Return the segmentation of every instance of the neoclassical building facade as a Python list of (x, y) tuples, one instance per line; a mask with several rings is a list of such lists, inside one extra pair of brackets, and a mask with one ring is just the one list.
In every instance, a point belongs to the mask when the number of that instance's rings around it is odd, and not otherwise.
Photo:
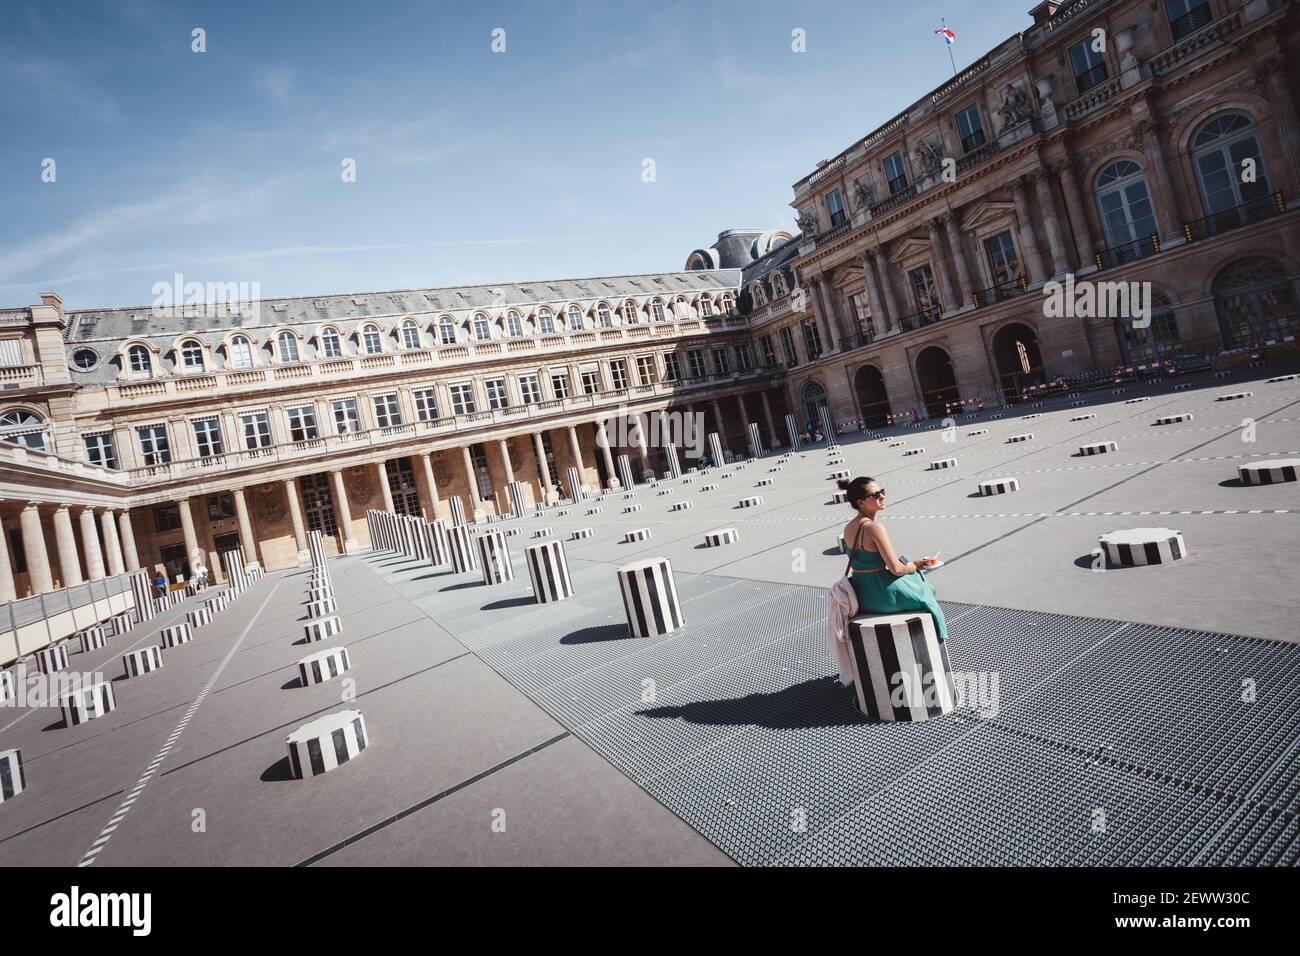
[[(377, 507), (431, 518), (507, 513), (509, 481), (521, 481), (528, 502), (567, 496), (570, 467), (587, 486), (617, 482), (616, 455), (628, 454), (637, 472), (664, 470), (660, 447), (603, 447), (597, 424), (615, 414), (697, 412), (731, 451), (742, 452), (751, 421), (765, 445), (785, 442), (784, 414), (813, 423), (822, 405), (847, 427), (945, 415), (970, 403), (1007, 404), (1041, 381), (1239, 349), (1282, 354), (1295, 343), (1300, 272), (1300, 132), (1296, 111), (1300, 26), (1292, 0), (1050, 0), (1030, 10), (1031, 24), (794, 184), (799, 233), (730, 230), (688, 256), (682, 272), (264, 300), (223, 306), (65, 310), (57, 293), (0, 313), (0, 604), (141, 568), (185, 579), (197, 555), (221, 578), (217, 555), (234, 549), (271, 570), (304, 561), (308, 531), (320, 530), (334, 553), (368, 547), (364, 511)], [(1044, 289), (1070, 277), (1084, 282), (1150, 283), (1150, 324), (1126, 315), (1048, 315)]]

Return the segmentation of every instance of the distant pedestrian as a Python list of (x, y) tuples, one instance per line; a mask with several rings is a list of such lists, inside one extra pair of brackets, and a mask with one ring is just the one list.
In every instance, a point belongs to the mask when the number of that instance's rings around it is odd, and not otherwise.
[(168, 589), (168, 582), (162, 571), (159, 571), (153, 581), (153, 583), (158, 592), (160, 598), (166, 596)]

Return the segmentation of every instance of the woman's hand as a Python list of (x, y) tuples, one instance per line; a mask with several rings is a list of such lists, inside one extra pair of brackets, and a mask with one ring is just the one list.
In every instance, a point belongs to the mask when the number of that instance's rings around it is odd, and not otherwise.
[(914, 562), (917, 568), (922, 568), (927, 567), (935, 562), (935, 558), (931, 556), (922, 556)]

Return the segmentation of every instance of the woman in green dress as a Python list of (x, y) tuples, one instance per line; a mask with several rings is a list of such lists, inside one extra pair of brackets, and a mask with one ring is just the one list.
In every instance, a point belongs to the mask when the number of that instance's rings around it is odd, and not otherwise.
[(925, 578), (922, 569), (934, 563), (934, 558), (926, 556), (907, 562), (900, 560), (879, 517), (885, 506), (885, 490), (872, 478), (861, 477), (838, 483), (857, 515), (844, 528), (844, 540), (850, 556), (851, 580), (858, 600), (860, 612), (882, 614), (924, 611), (932, 615), (939, 640), (947, 638), (946, 624), (933, 587)]

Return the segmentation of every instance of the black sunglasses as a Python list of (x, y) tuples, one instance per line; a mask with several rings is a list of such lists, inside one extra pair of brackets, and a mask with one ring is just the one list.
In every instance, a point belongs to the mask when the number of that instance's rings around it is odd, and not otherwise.
[(867, 494), (867, 498), (868, 497), (874, 498), (878, 500), (884, 497), (886, 493), (885, 489), (882, 488), (876, 492)]

